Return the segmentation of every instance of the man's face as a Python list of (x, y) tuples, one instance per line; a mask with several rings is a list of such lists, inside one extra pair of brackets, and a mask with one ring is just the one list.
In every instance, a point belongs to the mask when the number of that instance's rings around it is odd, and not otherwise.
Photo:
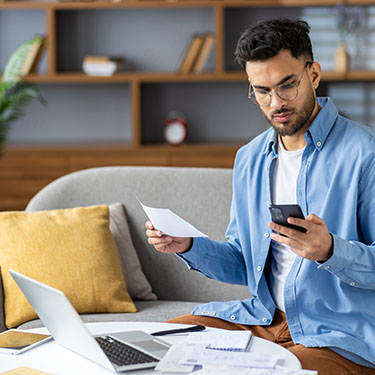
[(279, 86), (297, 84), (301, 80), (298, 87), (298, 95), (292, 100), (286, 100), (279, 97), (275, 91), (272, 91), (272, 96), (269, 105), (260, 107), (266, 119), (280, 136), (292, 136), (298, 134), (303, 134), (309, 126), (317, 113), (319, 108), (316, 99), (315, 88), (318, 86), (320, 78), (320, 65), (315, 62), (312, 66), (308, 65), (305, 69), (306, 62), (303, 58), (297, 59), (292, 56), (289, 50), (282, 50), (278, 55), (265, 61), (254, 61), (246, 63), (246, 70), (248, 77), (253, 89), (260, 90), (266, 92), (275, 89)]

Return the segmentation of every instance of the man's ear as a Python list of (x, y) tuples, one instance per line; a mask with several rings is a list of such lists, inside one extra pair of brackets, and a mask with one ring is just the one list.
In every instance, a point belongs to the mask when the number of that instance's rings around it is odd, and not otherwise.
[(310, 72), (311, 82), (314, 88), (317, 89), (319, 85), (321, 78), (322, 72), (321, 65), (317, 62), (313, 62), (310, 67), (309, 70)]

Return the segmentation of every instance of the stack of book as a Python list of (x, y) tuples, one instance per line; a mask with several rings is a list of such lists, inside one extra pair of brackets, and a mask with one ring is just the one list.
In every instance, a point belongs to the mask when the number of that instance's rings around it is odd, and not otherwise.
[(88, 75), (97, 76), (110, 76), (124, 68), (124, 59), (119, 57), (95, 56), (85, 56), (82, 67), (84, 72)]
[(191, 73), (196, 74), (201, 73), (208, 59), (214, 44), (215, 38), (213, 34), (209, 33), (203, 34), (197, 34), (193, 35), (181, 61), (178, 72), (182, 74), (189, 74)]

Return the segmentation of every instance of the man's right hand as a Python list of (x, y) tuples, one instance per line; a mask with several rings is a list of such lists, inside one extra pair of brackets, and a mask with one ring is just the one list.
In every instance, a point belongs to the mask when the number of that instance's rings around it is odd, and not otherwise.
[(145, 225), (147, 230), (146, 229), (146, 234), (148, 238), (148, 243), (154, 246), (156, 250), (165, 253), (181, 253), (189, 250), (192, 245), (192, 238), (184, 237), (172, 237), (167, 235), (163, 235), (163, 234), (160, 230), (156, 230), (151, 222), (147, 221)]

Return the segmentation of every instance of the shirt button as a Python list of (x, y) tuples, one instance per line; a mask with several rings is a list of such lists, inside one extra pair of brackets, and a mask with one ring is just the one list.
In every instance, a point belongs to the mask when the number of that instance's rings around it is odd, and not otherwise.
[(325, 266), (325, 269), (328, 270), (332, 267), (329, 266)]
[(263, 323), (265, 323), (269, 320), (267, 318), (263, 317), (262, 320)]
[(236, 316), (235, 315), (231, 315), (230, 318), (231, 320), (235, 320), (236, 318)]
[(319, 141), (316, 143), (317, 147), (320, 147), (321, 146), (321, 142)]
[(269, 208), (271, 205), (270, 201), (267, 201), (266, 203)]
[(355, 286), (356, 285), (355, 282), (350, 282), (350, 286)]
[(259, 273), (262, 269), (263, 268), (259, 265), (258, 267), (257, 265), (257, 271), (259, 271)]
[(264, 232), (264, 237), (267, 238), (271, 235), (267, 232), (265, 234)]
[(269, 168), (268, 165), (265, 169), (267, 173), (269, 172)]

